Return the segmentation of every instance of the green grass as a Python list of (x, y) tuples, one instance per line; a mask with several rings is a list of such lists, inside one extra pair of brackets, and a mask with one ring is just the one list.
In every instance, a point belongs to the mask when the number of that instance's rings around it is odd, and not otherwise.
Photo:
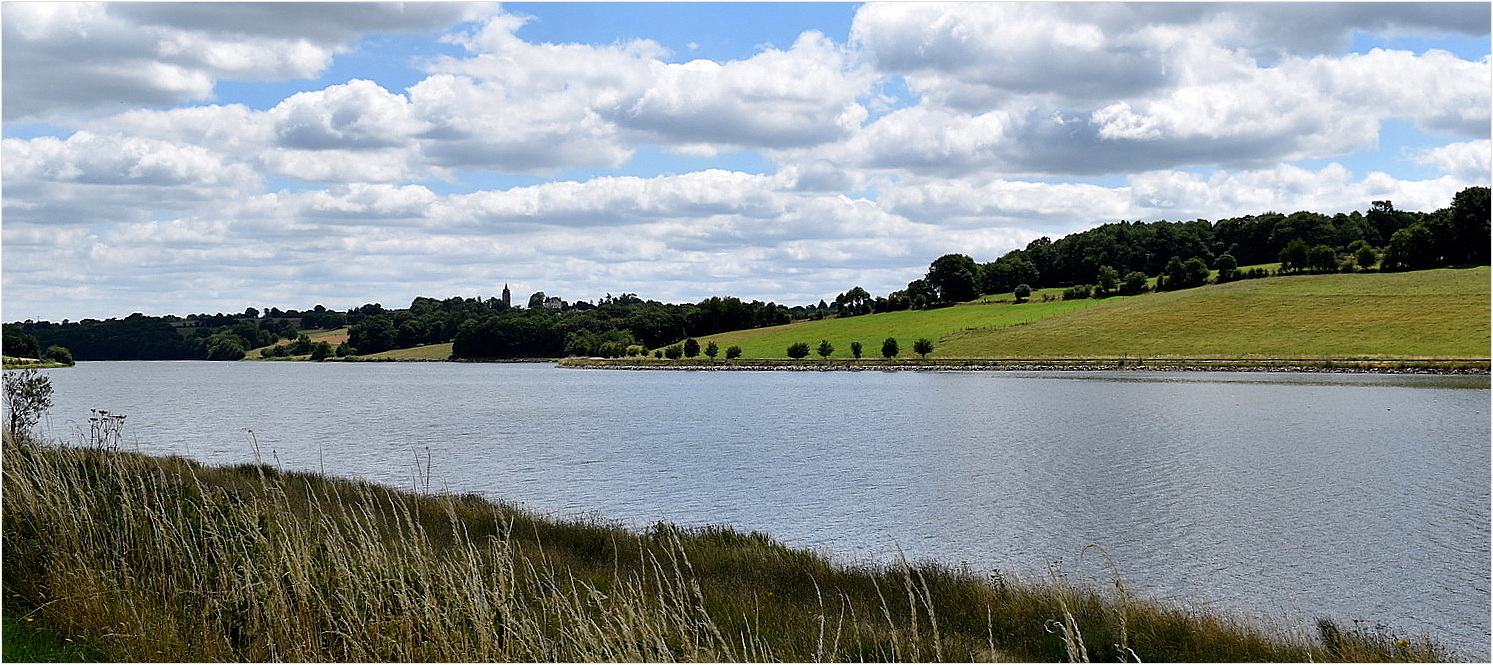
[(783, 358), (789, 344), (827, 339), (836, 347), (834, 358), (848, 358), (850, 341), (862, 341), (865, 357), (879, 358), (882, 339), (897, 337), (904, 358), (911, 356), (911, 342), (922, 336), (936, 342), (932, 358), (1129, 358), (1448, 359), (1485, 359), (1489, 357), (1489, 271), (1488, 267), (1391, 273), (1309, 275), (1247, 280), (1170, 292), (1101, 299), (1041, 302), (1042, 294), (1062, 293), (1052, 288), (1036, 293), (1032, 301), (1015, 305), (1009, 295), (988, 296), (977, 303), (932, 310), (895, 312), (739, 331), (701, 338), (701, 344), (714, 340), (723, 349), (740, 344), (744, 358)]
[[(312, 343), (323, 341), (327, 342), (334, 348), (348, 340), (349, 328), (343, 327), (334, 329), (324, 329), (304, 330), (299, 332), (307, 335)], [(293, 340), (277, 340), (274, 344), (247, 350), (245, 360), (286, 360), (308, 360), (311, 355), (307, 354), (278, 358), (266, 359), (261, 356), (261, 351), (271, 348), (277, 345), (289, 345)]]
[(1021, 326), (965, 331), (943, 338), (940, 353), (952, 357), (1116, 357), (1257, 358), (1489, 358), (1489, 271), (1488, 267), (1395, 273), (1310, 275), (1250, 280), (1109, 301), (1100, 306)]
[(0, 659), (7, 663), (46, 662), (96, 662), (100, 660), (92, 650), (59, 635), (44, 623), (31, 616), (23, 616), (7, 611), (3, 615), (3, 633), (0, 637)]
[(3, 356), (3, 369), (40, 369), (61, 368), (68, 367), (66, 365), (49, 360), (30, 358)]
[(382, 360), (424, 360), (431, 361), (448, 360), (451, 356), (453, 343), (444, 343), (420, 346), (403, 349), (397, 349), (359, 357), (363, 359)]
[[(1042, 302), (1040, 292), (1032, 300), (1018, 305), (1010, 303), (1010, 296), (931, 310), (893, 312), (795, 323), (779, 326), (730, 332), (699, 338), (702, 347), (710, 341), (715, 341), (723, 352), (732, 345), (742, 346), (744, 358), (787, 358), (786, 349), (795, 342), (808, 342), (811, 348), (810, 359), (818, 359), (817, 347), (819, 340), (828, 339), (835, 348), (832, 358), (851, 358), (851, 341), (860, 341), (863, 346), (863, 356), (879, 358), (884, 338), (895, 337), (900, 342), (902, 357), (916, 357), (912, 350), (913, 342), (920, 337), (926, 337), (936, 342), (943, 337), (966, 329), (1026, 323), (1095, 306), (1101, 301), (1089, 300)], [(934, 357), (944, 354), (935, 348)]]
[[(662, 523), (640, 532), (593, 520), (554, 520), (474, 496), (431, 495), (256, 466), (206, 467), (180, 459), (56, 446), (4, 438), (3, 571), (7, 614), (34, 617), (114, 661), (271, 661), (462, 662), (483, 661), (1055, 661), (1063, 659), (1221, 661), (1425, 660), (1446, 657), (1430, 640), (1326, 627), (1268, 626), (1128, 596), (1119, 578), (1084, 583), (1056, 575), (980, 574), (930, 563), (848, 566), (778, 543), (768, 536), (716, 527), (680, 528)], [(1102, 552), (1083, 553), (1102, 567)]]

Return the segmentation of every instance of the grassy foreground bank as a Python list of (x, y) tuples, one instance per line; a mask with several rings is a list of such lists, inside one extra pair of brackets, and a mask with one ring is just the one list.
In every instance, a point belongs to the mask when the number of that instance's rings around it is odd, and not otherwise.
[(770, 537), (718, 528), (681, 529), (661, 523), (641, 533), (598, 522), (551, 520), (473, 496), (425, 495), (260, 466), (206, 467), (185, 460), (7, 440), (4, 445), (4, 602), (7, 616), (35, 618), (111, 661), (821, 661), (1164, 660), (1209, 661), (1433, 660), (1445, 656), (1434, 644), (1321, 623), (1313, 628), (1268, 628), (1128, 597), (1120, 580), (1098, 587), (1072, 583), (1058, 575), (1032, 580), (931, 565), (847, 566), (776, 543)]

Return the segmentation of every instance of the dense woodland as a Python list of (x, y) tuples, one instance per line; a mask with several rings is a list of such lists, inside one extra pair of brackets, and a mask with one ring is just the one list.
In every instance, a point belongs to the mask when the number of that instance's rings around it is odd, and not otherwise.
[[(416, 298), (406, 310), (388, 310), (376, 303), (337, 312), (319, 305), (306, 311), (250, 308), (243, 313), (157, 317), (135, 314), (123, 319), (48, 322), (28, 321), (5, 325), (5, 355), (25, 357), (66, 353), (79, 360), (240, 359), (251, 349), (275, 345), (281, 355), (311, 354), (317, 359), (450, 342), (456, 358), (546, 358), (570, 355), (619, 356), (719, 332), (783, 324), (795, 320), (943, 306), (989, 294), (1014, 294), (1018, 301), (1037, 288), (1063, 287), (1065, 298), (1101, 297), (1157, 289), (1191, 288), (1212, 281), (1305, 273), (1373, 270), (1392, 271), (1490, 263), (1489, 187), (1472, 187), (1458, 193), (1448, 208), (1426, 213), (1396, 210), (1390, 201), (1374, 201), (1367, 214), (1266, 213), (1210, 222), (1114, 222), (1055, 240), (1044, 237), (983, 265), (960, 253), (936, 258), (924, 276), (881, 298), (856, 285), (829, 302), (797, 307), (717, 296), (692, 304), (667, 304), (629, 294), (567, 304), (535, 292), (525, 307), (496, 298)], [(336, 348), (313, 344), (300, 331), (350, 326), (348, 342)], [(1239, 268), (1279, 262), (1275, 270)]]

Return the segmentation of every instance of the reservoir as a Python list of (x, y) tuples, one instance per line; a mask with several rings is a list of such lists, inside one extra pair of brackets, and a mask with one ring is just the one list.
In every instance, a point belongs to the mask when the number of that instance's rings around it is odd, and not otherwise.
[(1488, 376), (1455, 377), (1342, 374), (1165, 372), (659, 372), (559, 369), (547, 364), (94, 362), (47, 372), (55, 386), (54, 407), (38, 429), (59, 441), (82, 442), (92, 408), (127, 415), (123, 447), (154, 455), (180, 455), (216, 465), (253, 462), (256, 449), (267, 464), (423, 490), (481, 494), (561, 517), (592, 517), (640, 529), (663, 519), (681, 525), (721, 524), (768, 533), (788, 545), (814, 549), (845, 563), (931, 560), (984, 573), (1040, 578), (1050, 571), (1108, 584), (1108, 566), (1088, 544), (1104, 547), (1132, 595), (1285, 623), (1281, 628), (1309, 630), (1318, 616), (1404, 635), (1431, 634), (1465, 659), (1489, 659), (1490, 396)]

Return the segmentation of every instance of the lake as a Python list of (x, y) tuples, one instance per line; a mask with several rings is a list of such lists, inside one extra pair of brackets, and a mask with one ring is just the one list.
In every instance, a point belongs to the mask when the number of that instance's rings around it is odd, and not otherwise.
[(792, 546), (816, 549), (846, 563), (926, 559), (1019, 577), (1045, 576), (1050, 565), (1075, 577), (1107, 582), (1105, 562), (1087, 544), (1105, 547), (1132, 594), (1308, 627), (1316, 617), (1389, 625), (1399, 635), (1429, 633), (1467, 659), (1489, 659), (1490, 453), (1489, 377), (1153, 372), (659, 372), (559, 369), (547, 364), (94, 362), (49, 372), (56, 390), (55, 405), (40, 428), (60, 440), (79, 441), (92, 408), (127, 414), (126, 448), (220, 463), (253, 462), (255, 439), (266, 463), (412, 488), (483, 494), (557, 516), (591, 516), (640, 528), (662, 519), (683, 525), (720, 524), (765, 532)]

